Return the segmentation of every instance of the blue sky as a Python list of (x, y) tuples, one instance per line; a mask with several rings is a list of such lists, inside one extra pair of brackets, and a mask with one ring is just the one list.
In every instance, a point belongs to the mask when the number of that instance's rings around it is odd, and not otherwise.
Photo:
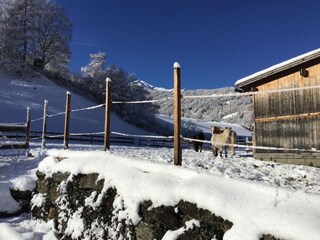
[(58, 4), (62, 5), (73, 23), (73, 38), (71, 44), (72, 55), (71, 70), (77, 72), (89, 62), (89, 54), (104, 51), (107, 55), (106, 65), (114, 64), (135, 75), (139, 78), (155, 86), (169, 88), (173, 88), (173, 64), (176, 60), (181, 66), (182, 88), (189, 89), (208, 89), (233, 86), (236, 81), (241, 78), (278, 63), (320, 47), (320, 20), (319, 16), (320, 1), (314, 0), (237, 0), (157, 0), (57, 0)]

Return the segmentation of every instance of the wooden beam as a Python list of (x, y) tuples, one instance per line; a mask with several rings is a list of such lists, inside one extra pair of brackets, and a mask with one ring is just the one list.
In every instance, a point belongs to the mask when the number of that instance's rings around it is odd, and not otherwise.
[(262, 122), (279, 121), (283, 120), (300, 119), (311, 118), (320, 117), (320, 112), (316, 112), (314, 113), (309, 113), (293, 115), (277, 116), (274, 117), (260, 118), (255, 119), (256, 122)]

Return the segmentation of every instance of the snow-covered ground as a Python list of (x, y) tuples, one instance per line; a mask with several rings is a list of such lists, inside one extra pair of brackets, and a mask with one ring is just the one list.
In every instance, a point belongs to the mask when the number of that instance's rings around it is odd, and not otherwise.
[[(21, 150), (9, 151), (2, 151), (0, 174), (1, 192), (0, 210), (13, 210), (18, 207), (14, 200), (9, 195), (9, 187), (34, 188), (35, 170), (40, 162), (39, 169), (49, 174), (54, 171), (68, 171), (74, 173), (82, 173), (99, 172), (102, 178), (106, 179), (110, 186), (115, 186), (122, 197), (126, 206), (126, 213), (134, 222), (138, 222), (137, 204), (145, 199), (151, 199), (155, 207), (161, 205), (173, 205), (181, 199), (196, 203), (200, 207), (210, 210), (216, 214), (233, 222), (233, 226), (226, 234), (224, 239), (257, 239), (262, 233), (269, 233), (284, 239), (319, 239), (320, 233), (320, 169), (312, 167), (289, 165), (258, 161), (241, 155), (246, 153), (238, 152), (237, 156), (226, 159), (214, 158), (209, 150), (199, 153), (191, 149), (183, 149), (183, 167), (173, 166), (173, 148), (160, 148), (112, 146), (110, 152), (101, 151), (102, 146), (90, 145), (71, 145), (71, 150), (62, 150), (58, 145), (49, 145), (49, 150), (45, 153), (50, 155), (41, 162), (43, 153), (39, 155), (40, 149), (35, 145), (31, 151), (37, 157), (25, 157), (25, 152)], [(16, 218), (0, 219), (0, 239), (53, 239), (52, 223), (44, 223), (38, 220), (30, 220), (26, 214)], [(54, 160), (58, 156), (64, 156), (69, 158), (61, 162)]]

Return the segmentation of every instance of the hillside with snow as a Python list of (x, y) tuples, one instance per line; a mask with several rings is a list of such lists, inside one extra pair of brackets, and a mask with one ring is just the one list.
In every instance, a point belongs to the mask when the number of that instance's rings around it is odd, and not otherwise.
[[(0, 68), (0, 106), (1, 112), (0, 119), (0, 123), (24, 123), (26, 120), (26, 111), (28, 106), (31, 110), (31, 130), (42, 130), (42, 123), (44, 100), (48, 100), (48, 115), (53, 117), (48, 117), (48, 124), (47, 131), (63, 132), (64, 126), (64, 116), (66, 96), (67, 89), (54, 83), (41, 74), (35, 72), (32, 76), (22, 78), (18, 76), (7, 73), (4, 69)], [(76, 93), (71, 93), (71, 110), (83, 110), (71, 112), (70, 129), (70, 133), (92, 133), (104, 131), (104, 121), (105, 115), (104, 106), (90, 109), (86, 109), (97, 105), (98, 104)], [(111, 112), (111, 131), (118, 132), (122, 132), (125, 128), (125, 133), (134, 134), (149, 134), (147, 132), (131, 125), (121, 119), (115, 114)]]

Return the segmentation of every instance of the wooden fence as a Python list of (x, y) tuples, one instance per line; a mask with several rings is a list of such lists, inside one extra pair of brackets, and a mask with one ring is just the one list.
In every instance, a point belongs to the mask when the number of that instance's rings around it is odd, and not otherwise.
[[(173, 148), (174, 146), (174, 140), (166, 138), (146, 138), (123, 136), (115, 136), (111, 134), (109, 138), (110, 143), (117, 144), (122, 144), (138, 146), (162, 147), (166, 147)], [(82, 134), (72, 135), (72, 133), (69, 137), (69, 141), (83, 143), (95, 144), (104, 143), (104, 134)], [(56, 141), (60, 141), (64, 139), (64, 132), (46, 132), (46, 140), (52, 142)], [(42, 131), (30, 131), (30, 140), (40, 140), (42, 136)], [(251, 145), (248, 139), (244, 137), (238, 137), (236, 144), (239, 145)], [(193, 146), (192, 142), (184, 140), (182, 140), (181, 144), (182, 148), (192, 148)], [(204, 149), (210, 149), (212, 145), (208, 143), (204, 143)], [(20, 138), (24, 137), (18, 134), (16, 136), (12, 136), (12, 138)]]
[[(174, 165), (182, 165), (182, 148), (189, 148), (192, 143), (183, 139), (181, 136), (181, 105), (180, 66), (177, 62), (174, 65), (174, 122), (174, 134), (173, 139), (164, 137), (159, 139), (151, 136), (149, 137), (132, 137), (122, 136), (120, 137), (112, 135), (110, 129), (111, 97), (111, 79), (106, 79), (106, 92), (105, 115), (105, 125), (104, 134), (99, 135), (93, 134), (69, 134), (70, 113), (76, 111), (92, 109), (93, 108), (71, 110), (70, 107), (71, 97), (71, 93), (67, 91), (66, 106), (65, 115), (64, 133), (59, 133), (47, 132), (47, 121), (48, 117), (53, 117), (47, 114), (48, 107), (48, 103), (46, 100), (44, 106), (43, 128), (41, 132), (37, 131), (32, 131), (31, 139), (35, 140), (38, 139), (42, 139), (41, 148), (45, 148), (46, 140), (63, 140), (64, 149), (67, 149), (69, 141), (86, 142), (93, 143), (100, 142), (104, 142), (104, 151), (109, 150), (110, 146), (110, 142), (117, 144), (132, 144), (140, 146), (167, 147), (174, 147)], [(12, 126), (2, 125), (1, 131), (21, 132), (26, 132), (25, 142), (22, 144), (8, 144), (6, 148), (20, 148), (29, 146), (30, 124), (30, 114), (28, 110), (27, 124), (23, 125), (18, 125)], [(204, 148), (211, 148), (211, 143), (204, 143)], [(245, 141), (241, 144), (238, 140), (237, 144), (242, 145), (246, 145)], [(133, 102), (118, 102), (121, 103), (138, 103), (135, 101)], [(22, 136), (16, 134), (16, 139)], [(8, 137), (11, 138), (12, 134)], [(144, 104), (146, 101), (142, 101)], [(1, 146), (5, 147), (4, 145), (0, 145)]]
[(27, 112), (27, 120), (25, 124), (16, 124), (18, 123), (10, 124), (3, 124), (5, 123), (0, 124), (0, 149), (20, 149), (27, 148), (29, 147), (30, 131), (30, 110), (28, 107)]

